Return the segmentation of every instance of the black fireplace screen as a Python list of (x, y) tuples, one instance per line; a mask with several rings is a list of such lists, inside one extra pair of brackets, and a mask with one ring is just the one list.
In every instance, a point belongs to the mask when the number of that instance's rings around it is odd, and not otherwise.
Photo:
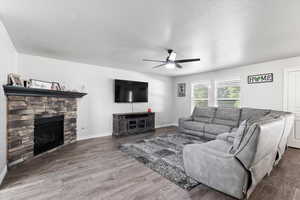
[(34, 155), (37, 155), (41, 153), (45, 152), (58, 146), (64, 144), (64, 116), (54, 116), (56, 117), (38, 118), (35, 119), (34, 130)]

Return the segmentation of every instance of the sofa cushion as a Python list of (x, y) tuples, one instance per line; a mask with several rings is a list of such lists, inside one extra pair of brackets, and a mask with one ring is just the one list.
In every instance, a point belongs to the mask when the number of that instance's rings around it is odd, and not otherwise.
[(216, 124), (205, 124), (204, 131), (205, 133), (209, 133), (212, 134), (217, 135), (227, 132), (229, 132), (231, 128), (232, 127), (224, 125)]
[(215, 117), (213, 121), (213, 123), (218, 124), (225, 125), (233, 127), (237, 127), (239, 122), (240, 114), (240, 109), (238, 108), (218, 108), (216, 111)]
[(227, 131), (227, 133), (223, 133), (217, 136), (216, 139), (219, 140), (223, 140), (228, 142), (232, 144), (233, 144), (235, 137), (235, 132), (228, 133)]
[(270, 112), (270, 110), (261, 109), (249, 108), (242, 108), (241, 115), (239, 123), (240, 121), (240, 123), (251, 118), (252, 119), (257, 119), (255, 118), (259, 119), (259, 118), (264, 116)]
[(211, 123), (215, 114), (216, 108), (212, 107), (200, 107), (196, 106), (193, 112), (192, 117), (194, 121), (209, 123)]
[(230, 132), (233, 133), (237, 131), (238, 129), (238, 127), (234, 127), (236, 128), (232, 128)]
[(239, 127), (235, 133), (235, 135), (232, 148), (231, 152), (234, 153), (237, 151), (240, 146), (241, 143), (243, 138), (246, 131), (245, 130), (247, 123), (246, 119), (245, 121), (242, 122)]
[(204, 137), (204, 132), (195, 130), (185, 129), (181, 129), (180, 132), (191, 135), (200, 137)]
[(219, 151), (225, 153), (230, 153), (231, 147), (232, 149), (232, 144), (230, 144), (230, 143), (223, 140), (215, 140), (211, 141), (201, 144), (202, 147), (207, 148), (213, 149), (217, 151)]
[(190, 130), (192, 130), (204, 132), (204, 128), (205, 124), (201, 122), (191, 121), (187, 121), (183, 122), (183, 128)]
[(203, 132), (203, 136), (208, 139), (215, 140), (218, 135), (209, 133), (208, 132), (205, 132), (204, 134)]

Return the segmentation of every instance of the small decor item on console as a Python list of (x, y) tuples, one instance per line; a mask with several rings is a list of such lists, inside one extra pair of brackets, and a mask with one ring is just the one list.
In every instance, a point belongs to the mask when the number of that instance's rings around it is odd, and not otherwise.
[(23, 82), (21, 79), (21, 76), (20, 75), (11, 73), (11, 74), (8, 75), (8, 85), (23, 87), (24, 87)]
[(147, 109), (148, 113), (151, 113), (153, 111), (151, 110), (153, 109), (149, 108)]
[(51, 90), (52, 88), (53, 83), (52, 82), (37, 80), (34, 79), (30, 79), (30, 88), (42, 89), (46, 89)]

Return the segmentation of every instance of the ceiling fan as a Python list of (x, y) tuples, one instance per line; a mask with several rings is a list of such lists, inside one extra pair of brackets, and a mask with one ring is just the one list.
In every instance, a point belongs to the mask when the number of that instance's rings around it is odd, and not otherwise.
[(157, 68), (165, 66), (168, 69), (174, 69), (176, 67), (180, 69), (183, 68), (179, 63), (183, 63), (192, 62), (200, 61), (200, 58), (188, 59), (186, 59), (176, 60), (176, 53), (171, 49), (167, 49), (168, 55), (165, 61), (158, 60), (144, 59), (142, 60), (144, 61), (151, 62), (162, 63), (158, 65), (153, 67), (153, 68)]

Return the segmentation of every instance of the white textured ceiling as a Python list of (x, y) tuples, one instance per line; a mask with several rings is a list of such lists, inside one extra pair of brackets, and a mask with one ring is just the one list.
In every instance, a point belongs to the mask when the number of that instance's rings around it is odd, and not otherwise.
[[(296, 56), (300, 55), (300, 0), (294, 0), (0, 0), (0, 15), (16, 47), (18, 52), (105, 66), (145, 72), (151, 72), (174, 76), (238, 66), (254, 63)], [(184, 69), (180, 70), (152, 69), (153, 64), (141, 62), (143, 58), (154, 59), (164, 59), (167, 55), (164, 48), (173, 48), (177, 53), (179, 59), (197, 57), (201, 58), (201, 62), (190, 64), (184, 64)]]

